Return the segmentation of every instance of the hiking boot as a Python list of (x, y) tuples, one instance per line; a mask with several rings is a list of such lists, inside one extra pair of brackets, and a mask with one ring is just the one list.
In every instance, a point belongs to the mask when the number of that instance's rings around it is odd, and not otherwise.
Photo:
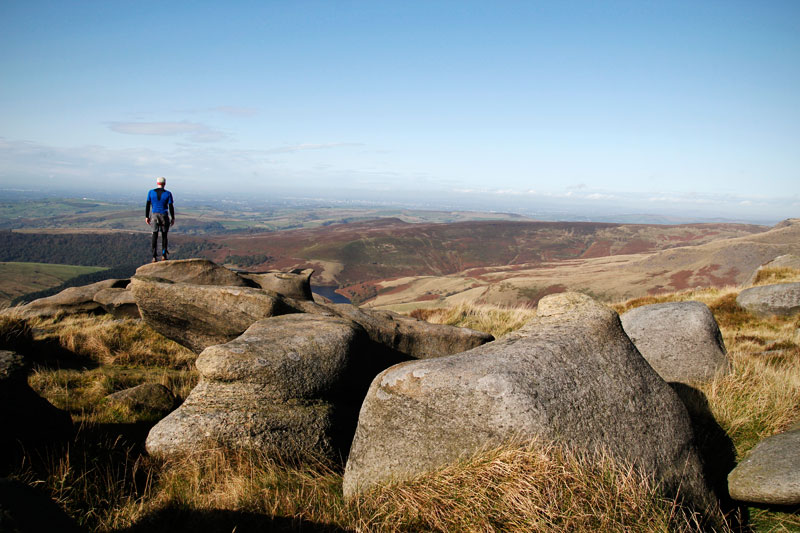
[(164, 252), (162, 256), (162, 261), (167, 261), (168, 259), (168, 252)]
[(158, 262), (158, 261), (157, 257), (153, 257), (151, 262), (154, 263)]

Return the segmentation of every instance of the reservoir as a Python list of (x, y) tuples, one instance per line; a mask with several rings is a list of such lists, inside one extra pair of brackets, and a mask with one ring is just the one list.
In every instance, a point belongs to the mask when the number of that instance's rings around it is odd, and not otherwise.
[(334, 286), (314, 286), (312, 285), (311, 289), (313, 293), (326, 297), (334, 303), (351, 303), (348, 298), (339, 294), (335, 292), (338, 287)]

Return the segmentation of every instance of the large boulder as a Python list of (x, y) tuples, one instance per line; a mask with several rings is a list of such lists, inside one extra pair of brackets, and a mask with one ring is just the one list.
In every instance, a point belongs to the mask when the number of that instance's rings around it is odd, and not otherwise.
[(377, 484), (407, 479), (474, 453), (489, 445), (525, 438), (539, 438), (563, 443), (589, 451), (603, 449), (657, 479), (668, 494), (680, 494), (689, 502), (703, 509), (713, 502), (695, 445), (687, 411), (669, 385), (648, 365), (625, 334), (616, 313), (584, 295), (567, 293), (546, 297), (539, 302), (538, 316), (518, 331), (493, 342), (456, 355), (404, 363), (385, 370), (375, 378), (364, 401), (344, 476), (344, 493), (348, 498)]
[(466, 351), (486, 343), (494, 339), (492, 335), (474, 330), (446, 325), (433, 324), (413, 318), (386, 311), (365, 310), (350, 304), (332, 304), (324, 306), (340, 316), (351, 320), (361, 325), (367, 332), (373, 341), (416, 359), (434, 358)]
[(139, 411), (145, 411), (157, 414), (165, 414), (174, 409), (177, 402), (175, 395), (165, 386), (157, 383), (144, 383), (137, 386), (115, 392), (106, 396), (106, 401), (110, 404), (124, 406), (132, 410)]
[(72, 423), (70, 414), (55, 407), (29, 387), (27, 380), (29, 365), (24, 356), (10, 351), (0, 350), (0, 429), (0, 464), (14, 457), (18, 443), (24, 446), (46, 444), (51, 444), (70, 436)]
[(103, 288), (94, 295), (93, 300), (101, 306), (106, 312), (119, 319), (129, 318), (136, 319), (140, 318), (140, 313), (134, 297), (130, 290), (126, 288)]
[(305, 314), (294, 314), (257, 321), (243, 334), (231, 342), (206, 348), (196, 361), (201, 380), (181, 406), (156, 425), (147, 437), (146, 446), (149, 453), (160, 456), (180, 455), (210, 444), (234, 448), (260, 449), (272, 453), (293, 455), (306, 453), (332, 455), (340, 451), (337, 418), (343, 406), (338, 403), (348, 396), (350, 368), (355, 366), (353, 358), (364, 353), (368, 339), (362, 329), (350, 321), (339, 318)]
[(761, 317), (776, 316), (790, 316), (800, 312), (800, 283), (784, 283), (770, 285), (758, 286), (741, 291), (736, 300), (740, 306)]
[(236, 273), (207, 259), (194, 258), (190, 259), (164, 261), (145, 264), (137, 269), (135, 275), (139, 277), (146, 277), (159, 278), (175, 282), (200, 285), (234, 286), (243, 287), (257, 287), (255, 283), (240, 276)]
[(620, 319), (625, 332), (645, 359), (665, 381), (689, 384), (707, 381), (730, 372), (730, 364), (727, 357), (723, 339), (717, 323), (709, 308), (701, 302), (691, 301), (649, 305), (636, 308), (621, 315)]
[(800, 506), (800, 426), (784, 433), (772, 436), (759, 443), (750, 453), (728, 476), (728, 486), (731, 497), (744, 502), (780, 506)]
[(295, 308), (274, 292), (251, 288), (177, 283), (162, 279), (134, 276), (131, 281), (131, 289), (143, 319), (154, 329), (163, 335), (199, 353), (209, 346), (227, 342), (239, 336), (256, 321), (273, 316), (296, 312)]
[(84, 313), (101, 314), (106, 312), (102, 306), (94, 300), (95, 295), (102, 290), (112, 288), (126, 288), (130, 280), (124, 279), (109, 279), (79, 287), (70, 287), (52, 296), (38, 299), (12, 310), (26, 317), (49, 317), (61, 313), (73, 314)]
[(259, 273), (242, 273), (241, 277), (253, 281), (259, 288), (271, 290), (284, 296), (298, 300), (313, 301), (313, 295), (311, 290), (310, 279), (315, 270), (312, 269), (296, 269), (288, 272), (274, 271)]

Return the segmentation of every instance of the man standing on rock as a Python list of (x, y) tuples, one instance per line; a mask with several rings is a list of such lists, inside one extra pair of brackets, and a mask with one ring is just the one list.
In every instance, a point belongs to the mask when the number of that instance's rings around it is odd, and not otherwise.
[[(159, 230), (162, 234), (162, 260), (168, 260), (168, 229), (175, 223), (175, 219), (172, 194), (164, 188), (166, 181), (164, 177), (159, 177), (157, 180), (157, 187), (149, 191), (146, 204), (146, 215), (145, 219), (147, 224), (152, 226), (153, 231), (151, 244), (153, 257), (152, 262), (158, 262), (157, 244)], [(154, 218), (151, 225), (150, 211), (151, 206)]]

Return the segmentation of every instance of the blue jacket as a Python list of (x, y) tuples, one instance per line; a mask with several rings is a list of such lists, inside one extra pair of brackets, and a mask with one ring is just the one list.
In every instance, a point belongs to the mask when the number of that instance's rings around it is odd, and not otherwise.
[(157, 188), (149, 191), (146, 206), (146, 217), (149, 217), (151, 205), (152, 207), (152, 212), (155, 214), (164, 213), (162, 214), (172, 213), (173, 198), (171, 192), (162, 188)]

